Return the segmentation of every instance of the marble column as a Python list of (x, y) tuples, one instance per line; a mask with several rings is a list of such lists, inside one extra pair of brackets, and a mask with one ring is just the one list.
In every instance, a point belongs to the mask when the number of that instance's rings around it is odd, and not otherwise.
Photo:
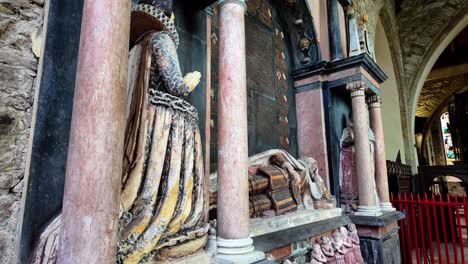
[(378, 203), (377, 205), (374, 175), (372, 175), (371, 164), (371, 157), (369, 137), (369, 124), (367, 116), (367, 107), (365, 99), (365, 95), (366, 85), (364, 81), (355, 81), (347, 84), (346, 89), (350, 92), (352, 100), (352, 111), (354, 127), (354, 131), (356, 171), (357, 174), (359, 203), (356, 215), (377, 216), (382, 214)]
[(253, 242), (249, 235), (249, 209), (248, 176), (248, 138), (247, 105), (246, 66), (245, 33), (245, 19), (244, 15), (247, 6), (244, 0), (219, 0), (218, 4), (219, 18), (219, 80), (218, 103), (218, 184), (217, 217), (218, 229), (217, 250), (218, 254), (213, 261), (217, 263), (251, 263), (263, 259), (263, 254), (258, 254), (254, 251)]
[(85, 0), (84, 2), (73, 106), (67, 162), (62, 215), (62, 220), (58, 259), (58, 263), (115, 263), (116, 259), (120, 187), (123, 151), (124, 121), (125, 101), (127, 82), (128, 52), (131, 0)]
[(375, 150), (375, 175), (378, 195), (380, 200), (380, 207), (382, 211), (395, 211), (390, 202), (387, 171), (385, 151), (384, 136), (383, 125), (382, 121), (381, 108), (381, 99), (379, 95), (372, 95), (367, 98), (367, 103), (369, 108), (370, 126), (374, 133), (376, 145)]

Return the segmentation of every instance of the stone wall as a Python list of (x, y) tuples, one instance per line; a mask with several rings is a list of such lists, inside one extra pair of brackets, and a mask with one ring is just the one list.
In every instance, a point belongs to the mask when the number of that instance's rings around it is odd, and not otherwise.
[[(33, 38), (35, 43), (40, 35), (43, 18), (43, 1), (39, 0), (32, 1), (24, 0), (5, 0), (0, 3), (0, 120), (0, 263), (13, 263), (15, 236), (17, 218), (20, 207), (20, 201), (23, 184), (24, 170), (29, 138), (29, 132), (34, 94), (33, 88), (37, 70), (38, 60), (33, 52)], [(40, 49), (35, 45), (36, 55)]]
[(377, 24), (375, 41), (376, 47), (375, 51), (378, 64), (388, 77), (388, 78), (380, 87), (382, 94), (383, 101), (382, 108), (382, 114), (384, 133), (386, 160), (395, 160), (396, 156), (399, 151), (403, 160), (405, 160), (405, 144), (403, 136), (402, 123), (400, 111), (395, 111), (395, 109), (400, 109), (400, 94), (396, 77), (394, 64), (393, 64), (391, 51), (388, 42), (388, 37), (380, 20), (379, 20)]
[(363, 22), (367, 20), (366, 25), (368, 31), (374, 40), (375, 36), (377, 23), (379, 16), (379, 12), (383, 4), (382, 0), (353, 0), (353, 6), (357, 15), (356, 20), (357, 18), (358, 25), (362, 26)]

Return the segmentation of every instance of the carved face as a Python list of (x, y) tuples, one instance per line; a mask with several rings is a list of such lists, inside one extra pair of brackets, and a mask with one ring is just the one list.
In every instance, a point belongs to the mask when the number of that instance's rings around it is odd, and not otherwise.
[(331, 242), (329, 238), (325, 236), (324, 235), (321, 239), (323, 244), (325, 245), (329, 245)]
[(356, 231), (356, 227), (354, 223), (353, 225), (352, 223), (348, 225), (348, 228), (350, 232), (355, 232)]
[(336, 230), (333, 234), (333, 238), (335, 242), (340, 241), (341, 239), (341, 234), (337, 231)]
[(344, 227), (340, 227), (340, 232), (343, 237), (344, 237), (348, 236), (348, 232), (346, 228)]
[(318, 244), (314, 244), (313, 247), (313, 252), (317, 254), (319, 254), (321, 250), (320, 245)]
[(309, 168), (310, 172), (311, 173), (315, 173), (315, 172), (317, 168), (317, 162), (314, 158), (307, 156), (301, 159), (305, 164), (308, 170)]

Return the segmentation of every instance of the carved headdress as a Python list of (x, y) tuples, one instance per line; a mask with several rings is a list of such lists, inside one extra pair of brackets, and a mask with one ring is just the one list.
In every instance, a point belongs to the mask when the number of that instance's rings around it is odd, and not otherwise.
[(167, 31), (170, 35), (174, 42), (177, 49), (179, 42), (179, 37), (175, 27), (173, 19), (171, 19), (173, 7), (173, 0), (141, 0), (140, 2), (132, 7), (130, 31), (130, 40), (132, 44), (136, 43), (143, 36), (154, 31)]

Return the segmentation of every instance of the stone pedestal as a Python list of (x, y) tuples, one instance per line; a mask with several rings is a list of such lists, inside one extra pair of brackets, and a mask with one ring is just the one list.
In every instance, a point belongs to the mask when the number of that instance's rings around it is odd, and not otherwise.
[(354, 215), (348, 216), (356, 226), (361, 243), (361, 250), (363, 258), (367, 264), (397, 264), (402, 263), (399, 237), (398, 233), (399, 229), (397, 221), (405, 217), (401, 212), (396, 211), (394, 212), (389, 212), (377, 217), (369, 216), (358, 216)]

